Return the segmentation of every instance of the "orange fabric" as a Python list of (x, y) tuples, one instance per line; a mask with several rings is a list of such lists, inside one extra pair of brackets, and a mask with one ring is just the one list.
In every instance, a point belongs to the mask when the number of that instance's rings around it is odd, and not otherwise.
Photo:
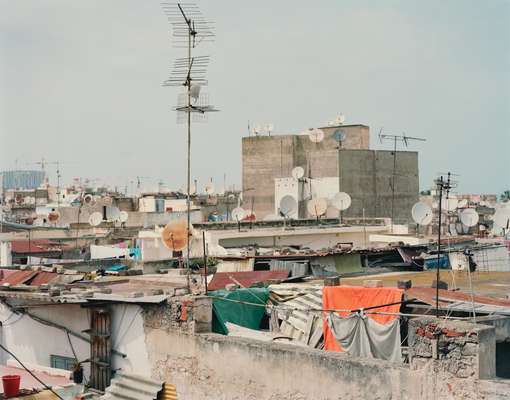
[[(371, 307), (379, 305), (400, 302), (402, 299), (403, 290), (395, 288), (369, 288), (353, 286), (328, 286), (323, 288), (323, 310), (338, 309), (352, 310)], [(334, 337), (327, 322), (325, 313), (323, 321), (324, 349), (328, 351), (335, 351), (339, 352), (343, 351), (341, 347)], [(379, 323), (384, 324), (388, 323), (394, 320), (397, 316), (389, 315), (369, 314), (369, 317)], [(379, 312), (398, 313), (401, 306), (400, 304), (373, 309), (373, 311)], [(346, 312), (341, 312), (337, 314), (344, 317), (350, 314)]]

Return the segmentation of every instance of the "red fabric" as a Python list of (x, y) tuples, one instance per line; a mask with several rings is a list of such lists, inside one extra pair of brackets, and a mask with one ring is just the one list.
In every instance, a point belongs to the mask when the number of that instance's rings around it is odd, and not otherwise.
[[(323, 306), (324, 310), (338, 309), (353, 310), (398, 302), (402, 300), (403, 290), (395, 288), (369, 288), (353, 286), (329, 286), (323, 288)], [(323, 322), (324, 344), (324, 349), (328, 351), (335, 351), (339, 352), (343, 351), (341, 347), (335, 339), (325, 317)], [(368, 314), (368, 316), (377, 322), (383, 324), (389, 323), (397, 317), (393, 315)], [(398, 313), (400, 309), (401, 303), (395, 305), (382, 307), (372, 310), (376, 312)], [(344, 316), (349, 315), (349, 312), (341, 312), (337, 315)]]

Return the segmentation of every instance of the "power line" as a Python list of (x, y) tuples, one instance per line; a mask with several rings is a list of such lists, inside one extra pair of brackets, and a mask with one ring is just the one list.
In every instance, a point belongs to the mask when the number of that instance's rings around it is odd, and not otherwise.
[(41, 384), (42, 384), (44, 388), (50, 391), (61, 400), (65, 400), (63, 398), (50, 387), (47, 385), (40, 379), (30, 370), (17, 358), (15, 354), (10, 351), (5, 347), (1, 344), (0, 343), (0, 348), (13, 357), (23, 368), (26, 371), (35, 379)]

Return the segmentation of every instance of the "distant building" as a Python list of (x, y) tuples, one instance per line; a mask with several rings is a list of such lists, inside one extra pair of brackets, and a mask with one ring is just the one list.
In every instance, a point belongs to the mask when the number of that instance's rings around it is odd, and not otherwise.
[(20, 190), (35, 189), (39, 188), (44, 181), (45, 177), (45, 172), (36, 170), (14, 170), (10, 171), (4, 171), (0, 173), (2, 176), (2, 191), (12, 189)]
[[(259, 220), (270, 214), (277, 214), (280, 200), (288, 193), (297, 199), (299, 206), (298, 216), (302, 218), (309, 217), (306, 207), (307, 200), (311, 197), (329, 197), (337, 191), (347, 192), (352, 197), (352, 206), (341, 215), (348, 217), (363, 217), (363, 211), (366, 217), (391, 217), (392, 199), (392, 181), (394, 161), (393, 151), (370, 150), (370, 142), (369, 127), (364, 125), (341, 125), (320, 128), (324, 134), (324, 139), (318, 143), (312, 142), (307, 134), (299, 134), (268, 136), (251, 136), (242, 138), (243, 178), (243, 202), (253, 209)], [(418, 152), (396, 151), (395, 176), (394, 217), (396, 223), (410, 221), (412, 205), (419, 200)], [(303, 179), (297, 180), (292, 178), (292, 170), (299, 166), (305, 171)], [(334, 137), (342, 133), (345, 137), (340, 148)]]

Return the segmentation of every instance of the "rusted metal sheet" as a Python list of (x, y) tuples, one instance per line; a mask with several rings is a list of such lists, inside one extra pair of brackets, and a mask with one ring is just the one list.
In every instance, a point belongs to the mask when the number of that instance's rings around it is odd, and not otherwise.
[(163, 386), (163, 390), (158, 394), (157, 400), (177, 400), (177, 390), (175, 386), (170, 384), (165, 383)]
[[(143, 400), (176, 399), (176, 397), (170, 397), (175, 394), (176, 394), (174, 386), (172, 391), (172, 384), (164, 387), (162, 381), (157, 381), (144, 376), (122, 372), (117, 372), (116, 376), (111, 381), (111, 385), (105, 389), (105, 394), (99, 399), (104, 400), (121, 400), (132, 399)], [(160, 397), (162, 391), (164, 395), (168, 393), (168, 397)]]
[(15, 240), (11, 242), (11, 251), (14, 253), (29, 253), (54, 252), (59, 252), (67, 246), (60, 244), (62, 243), (55, 242), (48, 240)]
[(273, 280), (283, 280), (287, 278), (289, 274), (289, 271), (248, 271), (244, 272), (232, 272), (216, 273), (208, 285), (208, 290), (213, 290), (224, 289), (227, 284), (236, 284), (237, 281), (244, 287), (250, 287), (257, 283), (264, 283)]
[(47, 272), (41, 271), (42, 272), (38, 272), (36, 276), (30, 281), (30, 285), (33, 286), (39, 286), (43, 284), (47, 284), (53, 281), (58, 278), (59, 274), (51, 272)]
[(1, 281), (0, 280), (0, 284), (4, 284), (17, 285), (24, 284), (26, 283), (36, 276), (39, 273), (36, 271), (27, 270), (23, 271), (22, 270), (14, 272), (6, 277)]

